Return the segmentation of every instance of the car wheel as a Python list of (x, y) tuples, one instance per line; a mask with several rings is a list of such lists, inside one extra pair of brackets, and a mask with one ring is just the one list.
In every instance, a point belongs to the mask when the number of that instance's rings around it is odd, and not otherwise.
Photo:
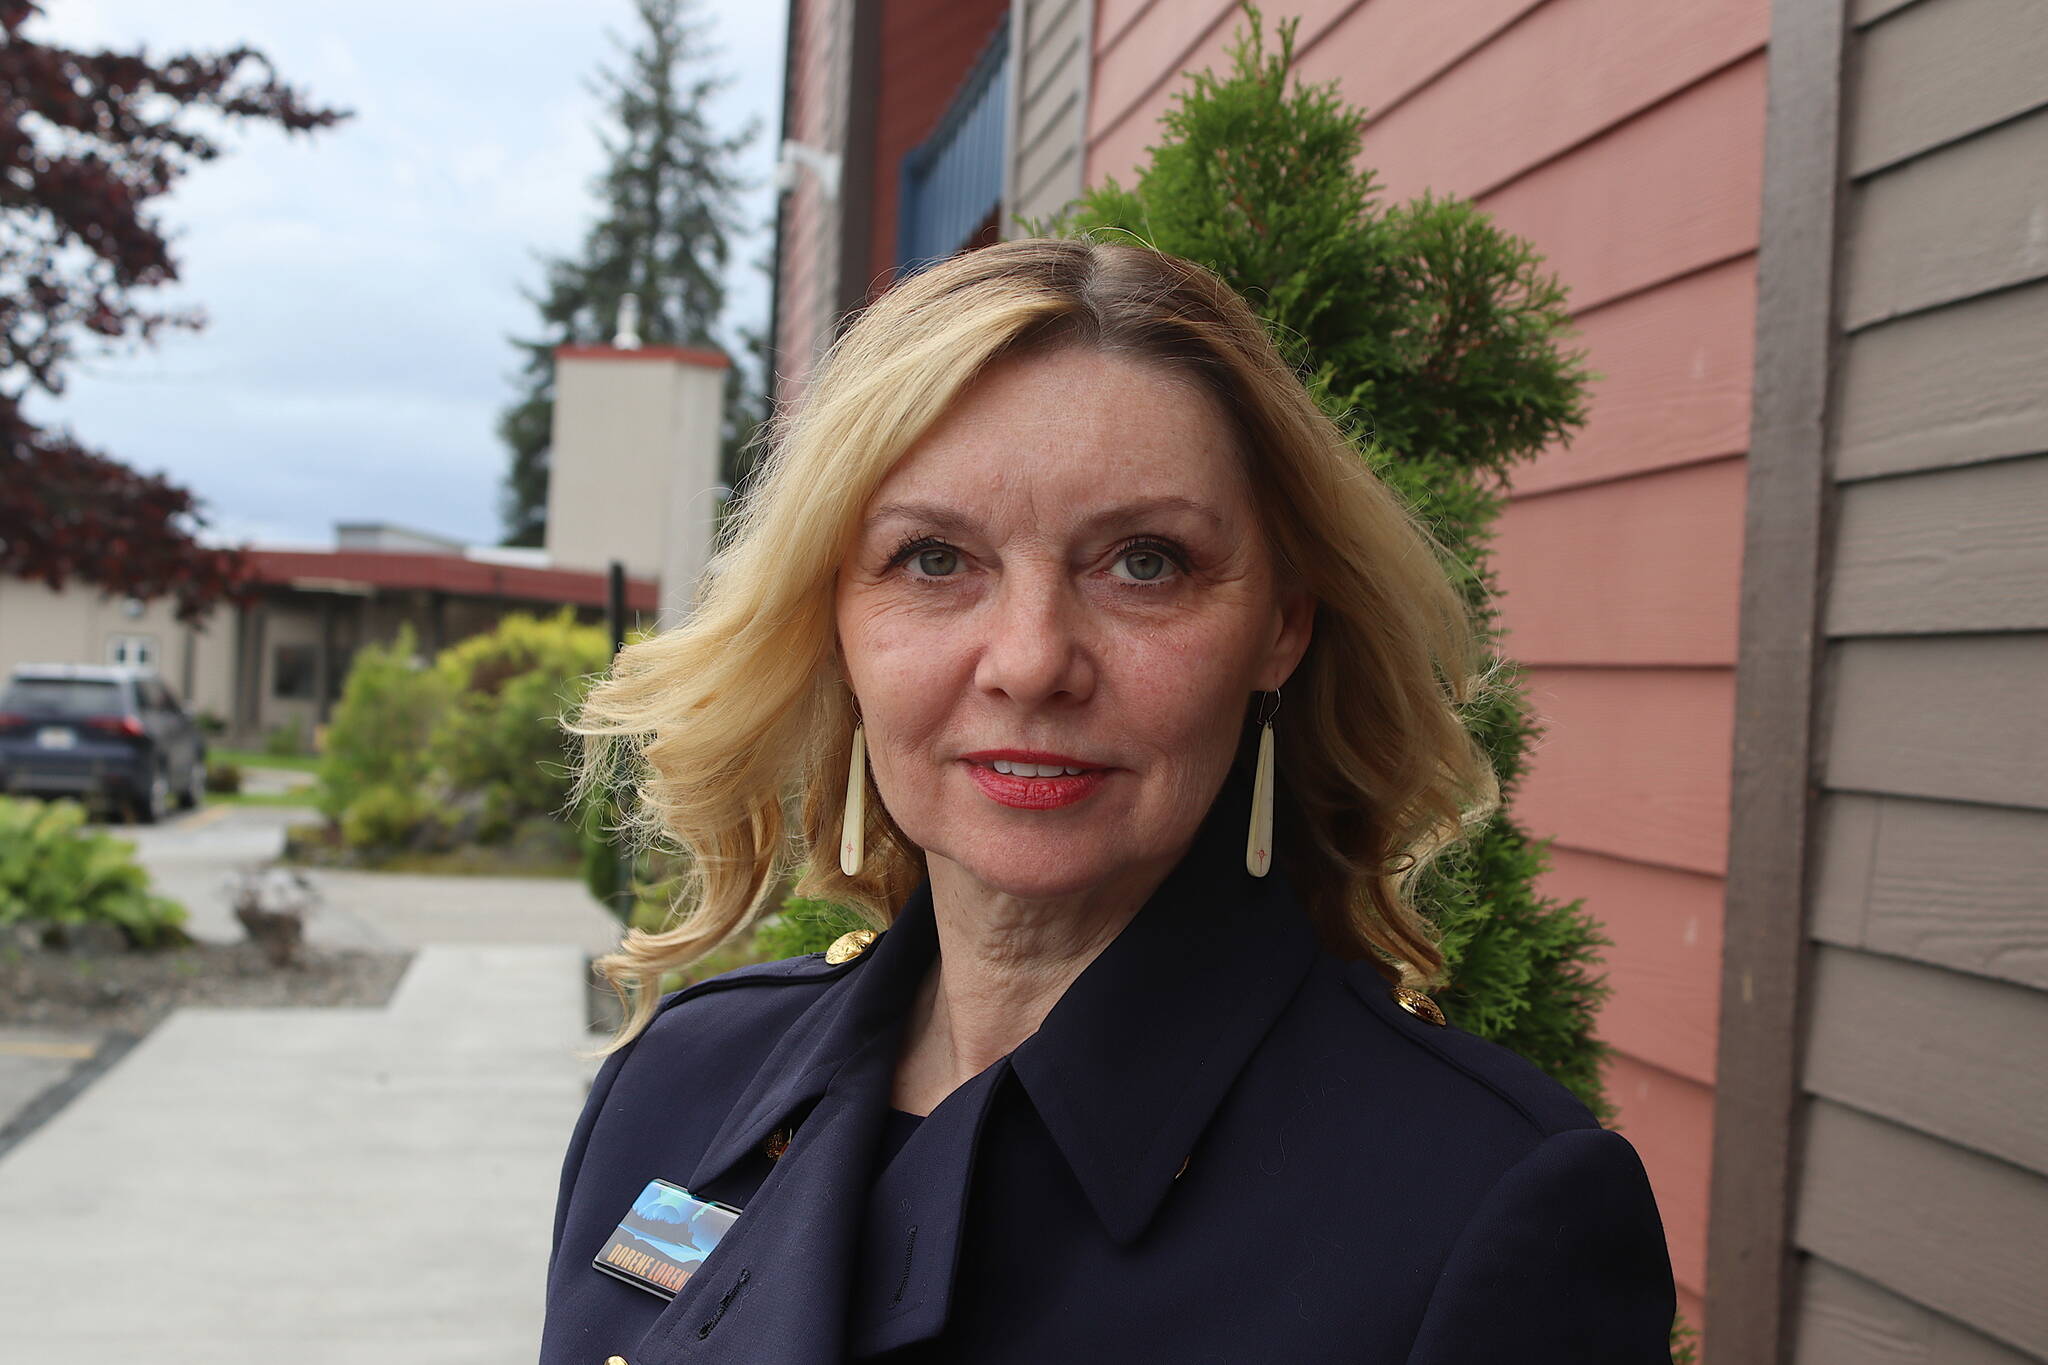
[(138, 823), (155, 824), (160, 822), (168, 812), (171, 796), (168, 773), (160, 767), (153, 770), (148, 788), (136, 803), (135, 815)]

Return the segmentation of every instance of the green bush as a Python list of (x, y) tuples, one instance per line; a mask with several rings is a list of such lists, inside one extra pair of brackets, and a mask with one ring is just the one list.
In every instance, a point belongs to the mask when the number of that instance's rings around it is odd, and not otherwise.
[(241, 789), (243, 776), (241, 767), (233, 763), (219, 760), (209, 760), (206, 765), (205, 787), (208, 792), (227, 794), (239, 793)]
[[(408, 622), (391, 643), (357, 649), (339, 702), (327, 728), (315, 802), (328, 819), (339, 822), (369, 792), (380, 787), (420, 795), (428, 791), (433, 768), (428, 752), (433, 733), (447, 707), (447, 685), (438, 670), (414, 667), (415, 637)], [(397, 809), (389, 796), (379, 796), (361, 820), (375, 826)]]
[(93, 922), (112, 923), (136, 946), (155, 947), (189, 942), (183, 928), (187, 912), (177, 902), (150, 893), (148, 873), (134, 860), (134, 844), (99, 831), (84, 831), (86, 812), (77, 802), (0, 798), (0, 926), (22, 924), (38, 930), (65, 929)]
[(463, 641), (443, 651), (433, 669), (448, 704), (432, 733), (428, 758), (452, 788), (487, 792), (487, 824), (505, 831), (527, 816), (560, 814), (570, 792), (571, 739), (560, 727), (560, 717), (578, 704), (591, 676), (607, 668), (612, 653), (603, 627), (578, 623), (566, 606), (552, 617), (510, 614), (492, 631)]
[[(561, 729), (560, 718), (577, 704), (590, 679), (610, 663), (609, 639), (601, 627), (580, 624), (566, 607), (551, 617), (509, 614), (494, 629), (444, 649), (429, 667), (415, 666), (415, 635), (408, 624), (390, 643), (358, 649), (324, 743), (316, 802), (350, 847), (376, 852), (464, 843), (503, 844), (516, 837), (537, 848), (536, 817), (570, 821), (573, 839), (603, 841), (586, 819), (564, 810), (571, 787), (572, 738)], [(586, 862), (593, 871), (598, 858), (594, 848)]]
[(294, 757), (304, 753), (303, 727), (299, 720), (295, 719), (270, 727), (263, 738), (263, 749), (266, 754), (279, 757)]
[(473, 836), (478, 843), (493, 844), (502, 843), (511, 837), (519, 821), (517, 810), (517, 795), (507, 783), (493, 782), (484, 788)]
[(434, 842), (445, 826), (434, 804), (416, 788), (380, 783), (359, 793), (342, 814), (340, 822), (344, 840), (351, 848), (388, 851)]
[[(586, 802), (576, 815), (583, 842), (582, 874), (585, 885), (594, 899), (608, 907), (613, 907), (618, 891), (619, 856), (613, 835), (606, 831), (618, 821), (619, 813), (616, 801), (608, 792)], [(635, 881), (640, 883), (650, 855), (643, 851), (636, 856)], [(636, 915), (632, 921), (639, 928), (639, 921)]]
[(1675, 1318), (1670, 1340), (1673, 1365), (1697, 1365), (1697, 1348), (1700, 1333), (1679, 1313)]
[(756, 932), (754, 945), (761, 958), (771, 960), (821, 951), (848, 931), (877, 927), (854, 910), (834, 903), (791, 896), (783, 901), (779, 913), (763, 920)]
[[(636, 848), (631, 874), (632, 898), (623, 915), (626, 925), (652, 933), (667, 929), (674, 914), (676, 903), (683, 894), (688, 864), (684, 855), (665, 848)], [(617, 844), (596, 827), (591, 808), (586, 808), (578, 821), (583, 849), (583, 877), (594, 898), (618, 915), (618, 877), (620, 861)], [(606, 819), (612, 818), (610, 806), (602, 807)]]

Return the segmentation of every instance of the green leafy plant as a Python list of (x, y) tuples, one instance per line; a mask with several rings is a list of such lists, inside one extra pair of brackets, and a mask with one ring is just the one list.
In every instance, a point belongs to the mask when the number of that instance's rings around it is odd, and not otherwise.
[(150, 893), (148, 873), (134, 860), (134, 843), (85, 828), (86, 810), (76, 802), (0, 798), (0, 925), (22, 925), (47, 933), (101, 921), (117, 927), (131, 945), (146, 947), (170, 946), (190, 942), (183, 930), (187, 912), (175, 901)]
[(753, 945), (763, 959), (779, 959), (822, 950), (842, 935), (852, 930), (876, 927), (854, 910), (834, 903), (791, 896), (782, 901), (779, 913), (763, 920), (755, 934)]
[(611, 651), (602, 627), (577, 623), (570, 607), (544, 619), (517, 612), (504, 618), (495, 629), (443, 650), (434, 667), (448, 704), (430, 736), (429, 759), (454, 789), (489, 791), (491, 820), (507, 827), (526, 816), (559, 812), (569, 796), (571, 751), (558, 719), (579, 702), (591, 676), (609, 666)]
[[(437, 671), (414, 666), (416, 647), (412, 626), (405, 622), (391, 643), (366, 645), (356, 651), (341, 697), (327, 728), (325, 747), (319, 766), (315, 803), (330, 821), (344, 822), (350, 808), (375, 788), (389, 788), (419, 794), (426, 789), (432, 770), (427, 751), (429, 741), (448, 701), (445, 680)], [(378, 797), (385, 810), (389, 811), (389, 798)]]
[(303, 725), (299, 720), (295, 719), (272, 726), (265, 734), (263, 740), (263, 750), (266, 754), (277, 757), (295, 756), (304, 753)]
[[(615, 792), (600, 792), (588, 798), (576, 815), (582, 839), (582, 877), (593, 898), (616, 910), (619, 902), (621, 863), (619, 848), (621, 809)], [(627, 924), (653, 932), (663, 926), (669, 914), (682, 870), (680, 857), (666, 849), (635, 847), (629, 876), (635, 894), (624, 916)]]
[(424, 840), (436, 840), (446, 826), (433, 802), (417, 789), (381, 782), (362, 791), (349, 805), (340, 819), (343, 839), (350, 848), (387, 851), (417, 845)]
[(1681, 1315), (1675, 1319), (1671, 1339), (1672, 1365), (1697, 1365), (1699, 1334)]
[(579, 623), (567, 607), (548, 618), (514, 612), (492, 629), (445, 649), (428, 665), (418, 661), (411, 626), (403, 626), (391, 642), (358, 650), (326, 737), (318, 772), (317, 803), (349, 848), (382, 863), (399, 850), (445, 849), (453, 845), (500, 845), (517, 839), (533, 849), (545, 842), (535, 821), (564, 820), (591, 844), (586, 866), (596, 886), (608, 840), (588, 813), (565, 811), (570, 789), (569, 742), (558, 721), (610, 659), (609, 641), (601, 627)]

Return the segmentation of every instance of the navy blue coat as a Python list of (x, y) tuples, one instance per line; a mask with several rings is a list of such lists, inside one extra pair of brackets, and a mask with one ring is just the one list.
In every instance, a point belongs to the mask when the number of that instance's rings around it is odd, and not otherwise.
[[(835, 966), (820, 953), (730, 971), (664, 997), (650, 1028), (601, 1066), (563, 1162), (547, 1290), (541, 1365), (840, 1362), (1353, 1362), (1398, 1365), (1666, 1365), (1676, 1296), (1660, 1216), (1637, 1153), (1558, 1084), (1506, 1048), (1406, 1010), (1373, 968), (1322, 952), (1281, 868), (1262, 880), (1244, 872), (1240, 783), (1229, 784), (1188, 856), (1019, 1047), (946, 1097), (887, 1165), (877, 1163), (906, 1010), (937, 951), (928, 882), (865, 953)], [(658, 1176), (745, 1212), (671, 1302), (600, 1272), (591, 1262), (649, 1180)]]

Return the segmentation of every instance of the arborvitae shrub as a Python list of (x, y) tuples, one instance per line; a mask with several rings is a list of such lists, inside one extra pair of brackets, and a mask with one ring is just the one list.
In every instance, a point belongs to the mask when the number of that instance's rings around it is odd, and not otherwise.
[[(1266, 320), (1276, 341), (1377, 474), (1402, 494), (1450, 557), (1447, 565), (1496, 649), (1500, 640), (1485, 542), (1505, 500), (1507, 470), (1583, 424), (1587, 372), (1559, 345), (1569, 326), (1562, 287), (1536, 269), (1541, 257), (1466, 201), (1428, 197), (1384, 208), (1373, 172), (1364, 168), (1365, 110), (1344, 103), (1334, 84), (1289, 83), (1296, 20), (1277, 25), (1278, 51), (1267, 52), (1258, 9), (1247, 4), (1228, 74), (1190, 73), (1132, 187), (1107, 179), (1056, 222), (1033, 230), (1139, 240), (1209, 266), (1245, 295)], [(1466, 718), (1491, 755), (1503, 790), (1503, 808), (1418, 878), (1413, 895), (1440, 930), (1448, 978), (1436, 996), (1453, 1022), (1514, 1048), (1575, 1092), (1605, 1122), (1613, 1117), (1598, 1076), (1605, 1047), (1592, 1033), (1595, 1014), (1609, 988), (1594, 975), (1603, 938), (1578, 901), (1564, 904), (1537, 895), (1532, 882), (1546, 864), (1545, 846), (1517, 825), (1511, 804), (1535, 730), (1511, 665), (1508, 685)]]

